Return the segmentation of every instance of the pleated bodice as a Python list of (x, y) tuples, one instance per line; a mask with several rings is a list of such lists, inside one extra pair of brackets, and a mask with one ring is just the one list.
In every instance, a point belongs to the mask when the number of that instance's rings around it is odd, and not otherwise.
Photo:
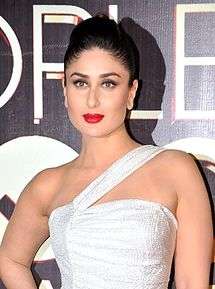
[(176, 217), (167, 207), (159, 203), (136, 198), (116, 200), (92, 205), (114, 187), (158, 153), (164, 150), (164, 148), (151, 145), (144, 145), (132, 150), (116, 161), (112, 165), (93, 181), (69, 203), (53, 210), (49, 218), (50, 240), (55, 257), (61, 273), (61, 289), (167, 289), (175, 247), (178, 224)]

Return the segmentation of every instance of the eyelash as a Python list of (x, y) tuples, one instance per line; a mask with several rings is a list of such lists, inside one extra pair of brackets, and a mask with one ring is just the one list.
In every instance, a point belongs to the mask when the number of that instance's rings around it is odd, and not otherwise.
[[(110, 80), (105, 80), (107, 81), (103, 81), (102, 84), (111, 84), (111, 86), (105, 86), (105, 88), (112, 88), (116, 86), (118, 84), (114, 81)], [(79, 85), (80, 83), (85, 84), (87, 84), (87, 82), (82, 80), (74, 80), (73, 82), (73, 86), (74, 85), (79, 88), (81, 87), (85, 87), (83, 85)]]

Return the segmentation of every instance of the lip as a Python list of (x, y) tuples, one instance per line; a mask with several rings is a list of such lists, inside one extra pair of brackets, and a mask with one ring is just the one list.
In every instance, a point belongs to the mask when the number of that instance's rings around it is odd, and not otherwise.
[(87, 121), (89, 123), (96, 123), (102, 120), (104, 116), (105, 115), (99, 114), (95, 114), (97, 113), (93, 114), (87, 113), (88, 114), (84, 114), (83, 116), (86, 122)]

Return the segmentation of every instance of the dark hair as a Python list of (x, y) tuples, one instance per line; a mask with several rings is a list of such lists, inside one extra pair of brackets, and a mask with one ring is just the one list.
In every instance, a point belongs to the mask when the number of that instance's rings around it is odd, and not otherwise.
[(121, 25), (117, 23), (104, 14), (97, 14), (97, 15), (82, 21), (74, 28), (72, 32), (70, 37), (70, 41), (65, 54), (64, 61), (64, 74), (67, 67), (73, 60), (78, 58), (83, 51), (96, 47), (103, 49), (110, 52), (114, 56), (118, 58), (124, 66), (128, 69), (129, 73), (129, 85), (132, 85), (134, 79), (138, 79), (138, 66), (137, 62), (136, 49), (137, 49), (133, 41), (129, 35), (125, 32)]

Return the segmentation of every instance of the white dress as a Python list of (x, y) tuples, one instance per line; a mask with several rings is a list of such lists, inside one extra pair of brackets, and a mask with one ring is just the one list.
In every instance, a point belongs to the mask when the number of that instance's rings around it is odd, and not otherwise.
[(175, 247), (178, 224), (176, 217), (167, 207), (157, 202), (138, 199), (121, 199), (93, 205), (99, 199), (132, 173), (165, 148), (152, 145), (142, 145), (130, 151), (117, 160), (113, 164), (94, 180), (79, 194), (70, 202), (53, 210), (49, 218), (50, 240), (52, 247), (61, 275), (61, 289), (167, 289)]

